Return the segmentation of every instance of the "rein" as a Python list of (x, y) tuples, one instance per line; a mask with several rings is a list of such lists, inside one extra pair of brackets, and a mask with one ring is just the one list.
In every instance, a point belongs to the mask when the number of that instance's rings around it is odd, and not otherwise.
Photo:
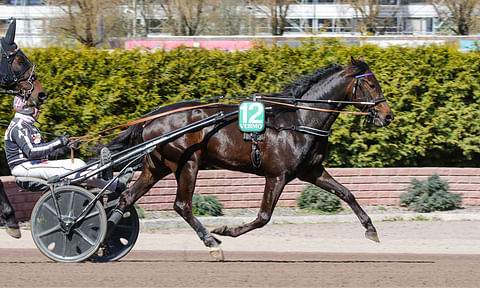
[(133, 121), (109, 128), (96, 132), (91, 132), (86, 134), (82, 136), (75, 137), (71, 137), (71, 139), (77, 139), (72, 143), (83, 142), (90, 142), (105, 137), (115, 134), (121, 133), (122, 131), (103, 136), (99, 136), (92, 139), (85, 139), (91, 137), (95, 135), (99, 135), (112, 130), (128, 127), (139, 123), (143, 123), (148, 121), (175, 113), (183, 111), (196, 109), (211, 106), (217, 105), (220, 103), (206, 103), (208, 104), (203, 104), (192, 107), (184, 107), (169, 111), (153, 115)]

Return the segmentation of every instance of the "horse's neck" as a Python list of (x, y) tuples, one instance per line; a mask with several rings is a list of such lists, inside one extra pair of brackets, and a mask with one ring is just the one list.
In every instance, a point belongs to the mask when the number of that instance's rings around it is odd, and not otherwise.
[[(325, 130), (329, 130), (337, 118), (340, 113), (332, 112), (323, 112), (307, 110), (301, 110), (298, 114), (301, 122), (306, 126), (318, 129)], [(321, 87), (312, 87), (311, 91), (307, 92), (302, 99), (311, 100), (328, 99), (330, 100), (343, 101), (347, 100), (348, 96), (345, 91), (346, 91), (345, 87), (346, 83), (340, 82), (333, 88), (329, 89), (329, 91), (321, 94)], [(323, 104), (313, 103), (311, 104), (307, 104), (304, 106), (334, 110), (338, 111), (343, 109), (345, 105), (343, 104)]]

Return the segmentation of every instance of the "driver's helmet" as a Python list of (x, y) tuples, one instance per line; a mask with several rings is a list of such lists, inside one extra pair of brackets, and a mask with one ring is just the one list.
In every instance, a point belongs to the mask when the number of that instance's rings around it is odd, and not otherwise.
[(18, 96), (15, 96), (13, 102), (13, 107), (16, 112), (27, 115), (32, 115), (34, 112), (34, 107), (31, 107), (27, 106), (27, 105), (23, 98)]

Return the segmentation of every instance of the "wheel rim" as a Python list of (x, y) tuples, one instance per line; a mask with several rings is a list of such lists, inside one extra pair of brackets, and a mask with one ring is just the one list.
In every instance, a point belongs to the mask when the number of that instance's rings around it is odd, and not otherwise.
[[(52, 195), (49, 191), (41, 197), (37, 202), (32, 213), (32, 234), (34, 242), (41, 252), (51, 259), (60, 262), (79, 262), (85, 260), (95, 253), (104, 239), (106, 233), (107, 227), (106, 215), (102, 205), (97, 201), (93, 207), (89, 210), (85, 218), (81, 221), (72, 226), (68, 233), (63, 230), (58, 219)], [(61, 219), (67, 222), (72, 220), (78, 217), (91, 200), (95, 198), (93, 194), (80, 187), (74, 186), (63, 186), (55, 190), (55, 196), (58, 200)]]

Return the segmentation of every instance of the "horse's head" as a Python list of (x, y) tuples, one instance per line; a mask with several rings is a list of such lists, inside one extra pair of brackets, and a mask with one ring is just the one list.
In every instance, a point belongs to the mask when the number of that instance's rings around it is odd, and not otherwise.
[(351, 61), (352, 65), (348, 66), (345, 73), (346, 76), (351, 77), (351, 82), (348, 86), (347, 92), (351, 96), (351, 100), (359, 103), (354, 105), (361, 110), (366, 110), (370, 113), (367, 117), (371, 118), (375, 126), (381, 127), (389, 125), (394, 118), (394, 116), (385, 98), (380, 85), (374, 74), (369, 67), (364, 61), (362, 57), (355, 59), (351, 56)]
[(48, 95), (41, 84), (37, 79), (35, 72), (36, 65), (20, 50), (14, 42), (15, 38), (16, 20), (14, 19), (10, 24), (5, 37), (0, 39), (1, 48), (0, 77), (0, 87), (8, 90), (0, 91), (0, 93), (13, 94), (22, 97), (24, 102), (30, 107), (34, 106), (40, 109), (40, 105), (44, 103)]

